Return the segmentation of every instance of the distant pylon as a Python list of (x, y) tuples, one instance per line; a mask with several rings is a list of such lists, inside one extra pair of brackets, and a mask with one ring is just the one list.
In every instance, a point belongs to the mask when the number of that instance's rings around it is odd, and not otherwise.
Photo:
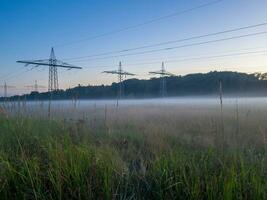
[(16, 62), (25, 64), (25, 66), (31, 65), (35, 65), (35, 67), (42, 66), (49, 66), (49, 73), (48, 90), (49, 92), (53, 91), (57, 91), (59, 89), (58, 78), (57, 68), (59, 67), (62, 68), (67, 68), (68, 70), (73, 69), (83, 69), (80, 67), (78, 67), (61, 61), (56, 59), (53, 47), (51, 49), (50, 58), (48, 59), (41, 60), (23, 61), (18, 61)]
[(24, 86), (27, 88), (33, 89), (34, 92), (39, 92), (39, 88), (47, 88), (45, 86), (39, 85), (38, 86), (37, 81), (36, 79), (34, 85)]
[(119, 66), (118, 73), (119, 71), (118, 75), (119, 89), (118, 94), (119, 92), (119, 100), (122, 96), (123, 88), (123, 74), (121, 73), (122, 71), (122, 66), (121, 62), (119, 62)]
[(6, 81), (3, 86), (2, 84), (0, 87), (4, 88), (4, 97), (7, 98), (8, 94), (8, 89), (11, 88), (16, 88), (14, 86), (10, 86), (6, 84)]
[[(134, 76), (135, 74), (130, 73), (123, 70), (122, 67), (121, 61), (120, 63), (119, 61), (119, 66), (118, 70), (108, 71), (104, 71), (101, 73), (117, 74), (118, 76), (118, 86), (119, 86), (118, 90), (117, 99), (121, 99), (121, 98), (123, 94), (123, 76), (125, 76), (126, 78), (127, 75)], [(118, 106), (118, 102), (117, 100), (117, 104)]]
[(161, 70), (159, 71), (155, 71), (149, 72), (149, 74), (160, 75), (160, 93), (162, 97), (168, 96), (167, 95), (167, 91), (166, 80), (166, 76), (173, 76), (175, 75), (171, 73), (166, 71), (164, 66), (164, 62), (162, 62)]

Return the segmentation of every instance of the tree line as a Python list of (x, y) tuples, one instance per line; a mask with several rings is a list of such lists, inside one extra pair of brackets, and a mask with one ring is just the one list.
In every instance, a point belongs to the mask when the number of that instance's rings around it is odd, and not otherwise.
[[(220, 72), (214, 71), (207, 73), (200, 73), (190, 74), (183, 76), (174, 76), (166, 77), (167, 96), (171, 97), (178, 96), (189, 96), (212, 95), (218, 95), (220, 81), (222, 82), (224, 95), (257, 96), (267, 96), (267, 84), (266, 75), (257, 73), (250, 74), (235, 72)], [(95, 86), (91, 85), (85, 86), (79, 85), (76, 87), (64, 90), (55, 91), (51, 93), (47, 92), (42, 93), (34, 92), (20, 96), (16, 95), (8, 98), (8, 100), (19, 100), (25, 99), (29, 100), (68, 99), (100, 99), (117, 98), (119, 83), (113, 83), (110, 85), (97, 85)], [(129, 79), (122, 82), (123, 90), (123, 98), (151, 98), (160, 97), (160, 90), (161, 78), (152, 78), (148, 80)], [(1, 100), (5, 100), (2, 96)]]

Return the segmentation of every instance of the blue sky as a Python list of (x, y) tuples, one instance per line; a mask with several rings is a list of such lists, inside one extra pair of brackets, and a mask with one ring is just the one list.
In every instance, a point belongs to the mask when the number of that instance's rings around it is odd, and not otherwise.
[[(173, 73), (182, 75), (190, 73), (205, 72), (216, 70), (227, 70), (247, 72), (266, 71), (267, 67), (267, 53), (259, 53), (237, 56), (200, 59), (189, 59), (195, 57), (201, 57), (225, 54), (267, 50), (267, 34), (227, 41), (141, 55), (116, 57), (96, 60), (67, 60), (70, 58), (126, 49), (215, 32), (261, 23), (267, 22), (267, 0), (225, 0), (213, 5), (132, 29), (103, 37), (87, 40), (86, 38), (142, 23), (152, 19), (167, 15), (213, 1), (210, 0), (108, 0), (0, 0), (0, 58), (1, 62), (0, 85), (6, 81), (9, 85), (16, 86), (16, 89), (11, 89), (10, 94), (30, 92), (24, 85), (33, 85), (36, 79), (40, 85), (48, 86), (48, 67), (41, 67), (37, 69), (26, 68), (14, 61), (24, 59), (44, 59), (49, 57), (50, 49), (54, 45), (57, 58), (83, 67), (83, 70), (77, 70), (67, 71), (63, 69), (59, 69), (59, 86), (64, 89), (79, 84), (85, 85), (108, 84), (117, 80), (116, 76), (100, 74), (102, 70), (116, 69), (119, 61), (122, 61), (124, 70), (138, 74), (135, 78), (150, 78), (148, 71), (160, 69), (161, 61), (166, 61), (166, 69)], [(179, 43), (165, 46), (174, 46), (240, 35), (266, 31), (267, 26), (257, 28)], [(181, 60), (189, 57), (187, 61), (174, 62), (167, 62), (171, 60)], [(71, 42), (81, 40), (82, 42)], [(152, 64), (143, 63), (156, 62)], [(159, 48), (155, 47), (147, 50)]]

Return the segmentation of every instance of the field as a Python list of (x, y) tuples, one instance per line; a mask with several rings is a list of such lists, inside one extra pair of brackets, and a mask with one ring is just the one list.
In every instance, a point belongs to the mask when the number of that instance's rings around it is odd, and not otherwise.
[(158, 100), (144, 103), (126, 104), (121, 103), (118, 108), (112, 104), (101, 103), (97, 102), (89, 104), (82, 102), (60, 102), (51, 105), (47, 102), (30, 103), (26, 102), (3, 103), (1, 107), (0, 126), (0, 199), (267, 199), (267, 99), (255, 100), (225, 100), (221, 113), (219, 100), (183, 100), (178, 102), (174, 99), (164, 103), (154, 103)]

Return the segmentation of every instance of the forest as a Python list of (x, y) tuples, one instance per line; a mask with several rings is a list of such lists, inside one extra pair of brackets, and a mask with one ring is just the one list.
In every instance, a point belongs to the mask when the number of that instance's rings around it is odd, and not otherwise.
[[(228, 72), (230, 71), (220, 72), (214, 71), (207, 73), (198, 73), (181, 76), (175, 76), (165, 77), (167, 94), (168, 97), (181, 96), (213, 96), (218, 94), (220, 81), (222, 82), (224, 95), (231, 96), (267, 96), (267, 85), (266, 74), (262, 74), (258, 73), (250, 74), (235, 72)], [(33, 92), (29, 94), (12, 96), (7, 99), (12, 100), (21, 100), (25, 99), (30, 100), (46, 100), (51, 98), (60, 100), (65, 99), (111, 99), (117, 97), (119, 84), (117, 83), (113, 83), (110, 85), (90, 85), (86, 86), (80, 85), (76, 87), (64, 90), (54, 91), (52, 94), (48, 92), (43, 93)], [(123, 90), (123, 98), (153, 98), (160, 97), (160, 92), (161, 78), (152, 78), (148, 80), (132, 79), (125, 80), (122, 82)], [(0, 100), (7, 100), (4, 98), (0, 98)]]

